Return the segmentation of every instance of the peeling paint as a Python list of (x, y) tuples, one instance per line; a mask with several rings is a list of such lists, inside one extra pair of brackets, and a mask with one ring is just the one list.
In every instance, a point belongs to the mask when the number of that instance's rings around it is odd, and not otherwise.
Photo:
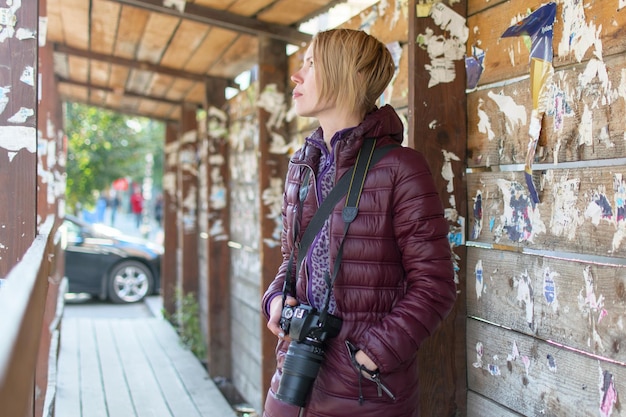
[(481, 133), (486, 134), (489, 141), (493, 140), (495, 138), (495, 134), (492, 129), (488, 114), (482, 109), (483, 103), (484, 105), (484, 100), (480, 97), (477, 108), (477, 112), (479, 120), (478, 127), (478, 131)]
[(504, 204), (504, 211), (500, 218), (501, 223), (493, 232), (498, 242), (505, 231), (512, 242), (533, 241), (534, 234), (545, 233), (546, 230), (545, 225), (541, 219), (539, 210), (534, 205), (530, 199), (524, 186), (518, 182), (502, 179), (498, 179), (497, 184), (501, 191)]
[(476, 355), (476, 360), (472, 365), (476, 368), (482, 368), (483, 364), (482, 359), (484, 352), (484, 350), (482, 342), (477, 342), (475, 347)]
[(475, 289), (477, 298), (479, 301), (484, 291), (484, 276), (483, 271), (482, 260), (478, 260), (475, 266), (474, 270), (475, 280), (476, 278)]
[(615, 206), (615, 221), (617, 228), (612, 241), (612, 252), (617, 251), (620, 247), (622, 242), (626, 236), (626, 184), (621, 173), (615, 173), (613, 181), (613, 186)]
[(543, 270), (543, 284), (544, 296), (547, 303), (552, 309), (556, 313), (559, 305), (557, 295), (557, 291), (556, 280), (559, 275), (556, 271), (553, 271), (548, 267)]
[(559, 180), (555, 181), (552, 190), (554, 201), (552, 205), (552, 210), (550, 222), (550, 231), (555, 236), (564, 236), (571, 240), (575, 239), (577, 228), (583, 224), (584, 218), (577, 208), (578, 194), (580, 187), (580, 178), (570, 179), (563, 177)]
[(268, 209), (267, 218), (272, 219), (276, 222), (276, 226), (272, 234), (272, 238), (277, 241), (280, 241), (282, 229), (282, 209), (284, 185), (282, 178), (274, 177), (270, 179), (270, 185), (262, 193), (262, 202)]
[(520, 304), (520, 306), (524, 308), (526, 321), (530, 329), (534, 329), (533, 319), (534, 305), (534, 293), (531, 278), (527, 270), (519, 277), (514, 277), (514, 286), (517, 287), (517, 300)]
[(613, 222), (613, 210), (606, 193), (605, 186), (601, 185), (593, 192), (584, 214), (585, 218), (589, 218), (594, 226), (599, 226), (600, 221), (604, 220), (609, 222)]
[(501, 113), (505, 116), (507, 121), (506, 126), (506, 130), (507, 134), (511, 134), (520, 126), (525, 126), (527, 123), (527, 112), (525, 106), (516, 104), (512, 97), (502, 94), (497, 94), (491, 91), (487, 94), (497, 105)]
[(584, 3), (579, 0), (564, 0), (562, 3), (562, 35), (561, 40), (558, 46), (558, 56), (563, 57), (573, 52), (575, 57), (578, 62), (582, 61), (588, 49), (594, 46), (596, 55), (602, 60), (602, 43), (600, 39), (602, 28), (601, 24), (597, 29), (594, 21), (587, 23), (584, 11)]
[(608, 371), (603, 371), (601, 367), (599, 367), (599, 372), (600, 376), (599, 381), (599, 385), (600, 405), (599, 410), (602, 417), (607, 417), (611, 416), (614, 407), (618, 400), (618, 393), (615, 384), (613, 375)]
[(472, 240), (479, 239), (482, 229), (483, 218), (482, 197), (482, 191), (477, 189), (476, 195), (474, 199), (473, 213), (474, 219), (473, 227), (471, 237)]
[(447, 83), (452, 81), (456, 78), (454, 61), (465, 58), (465, 43), (469, 36), (469, 29), (466, 25), (466, 19), (447, 6), (442, 3), (434, 3), (430, 9), (430, 15), (434, 23), (443, 30), (449, 32), (450, 38), (440, 35), (436, 36), (431, 28), (426, 28), (425, 33), (419, 34), (416, 40), (417, 45), (427, 50), (431, 63), (424, 66), (430, 75), (428, 87), (432, 87), (440, 83)]

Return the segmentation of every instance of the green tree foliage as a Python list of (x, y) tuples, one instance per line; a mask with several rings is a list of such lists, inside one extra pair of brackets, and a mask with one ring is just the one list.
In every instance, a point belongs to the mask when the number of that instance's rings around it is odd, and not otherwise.
[(66, 205), (73, 207), (78, 203), (87, 208), (94, 207), (96, 192), (109, 189), (113, 181), (119, 178), (126, 178), (134, 182), (141, 182), (145, 174), (146, 155), (152, 153), (154, 159), (153, 174), (154, 187), (161, 188), (162, 181), (164, 129), (163, 123), (144, 118), (132, 117), (102, 109), (76, 103), (66, 103), (66, 132), (68, 140)]

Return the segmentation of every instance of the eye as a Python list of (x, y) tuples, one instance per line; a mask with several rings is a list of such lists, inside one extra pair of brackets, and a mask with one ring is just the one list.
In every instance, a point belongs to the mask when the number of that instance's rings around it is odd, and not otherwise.
[(313, 67), (314, 66), (313, 64), (313, 60), (309, 60), (308, 65), (309, 67)]

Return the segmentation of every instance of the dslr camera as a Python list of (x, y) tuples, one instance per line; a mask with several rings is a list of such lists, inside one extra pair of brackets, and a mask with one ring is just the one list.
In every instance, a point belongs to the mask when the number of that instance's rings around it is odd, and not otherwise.
[(282, 372), (282, 376), (276, 396), (281, 401), (301, 407), (305, 406), (307, 397), (321, 365), (324, 355), (324, 349), (323, 342), (328, 339), (337, 336), (342, 324), (342, 319), (324, 311), (320, 313), (316, 308), (306, 305), (292, 306), (286, 305), (281, 313), (280, 325), (284, 332), (292, 339), (289, 345)]

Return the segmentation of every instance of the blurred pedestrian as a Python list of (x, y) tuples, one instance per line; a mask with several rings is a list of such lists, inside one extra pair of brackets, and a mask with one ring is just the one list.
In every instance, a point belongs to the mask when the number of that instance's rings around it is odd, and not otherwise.
[(131, 210), (135, 217), (136, 221), (136, 227), (139, 228), (141, 223), (141, 219), (143, 207), (143, 198), (139, 188), (135, 188), (134, 192), (131, 196), (130, 202), (131, 204)]

